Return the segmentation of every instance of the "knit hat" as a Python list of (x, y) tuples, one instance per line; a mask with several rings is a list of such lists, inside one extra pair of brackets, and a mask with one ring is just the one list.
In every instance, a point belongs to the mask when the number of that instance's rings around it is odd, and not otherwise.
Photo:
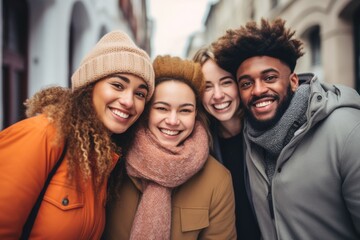
[(157, 56), (154, 61), (153, 65), (155, 73), (155, 81), (157, 82), (163, 78), (171, 78), (179, 80), (183, 80), (193, 86), (198, 92), (201, 98), (203, 96), (205, 85), (204, 77), (201, 69), (201, 65), (192, 61), (188, 60), (184, 60), (178, 57), (172, 57), (168, 55), (163, 56)]
[(71, 78), (72, 82), (72, 88), (73, 90), (84, 85), (101, 79), (107, 76), (118, 73), (124, 73), (133, 74), (143, 79), (147, 84), (149, 91), (147, 97), (147, 102), (151, 97), (154, 90), (154, 73), (150, 58), (145, 51), (137, 47), (130, 37), (123, 32), (119, 31), (112, 31), (102, 37), (92, 50), (85, 56), (81, 63), (79, 68), (75, 71)]

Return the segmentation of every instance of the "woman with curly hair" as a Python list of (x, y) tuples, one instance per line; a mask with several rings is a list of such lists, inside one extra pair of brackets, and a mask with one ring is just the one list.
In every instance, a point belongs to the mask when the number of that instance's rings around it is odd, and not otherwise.
[(213, 53), (211, 47), (203, 47), (198, 50), (192, 60), (201, 64), (202, 71), (204, 75), (205, 89), (202, 99), (202, 103), (209, 116), (210, 122), (210, 131), (213, 139), (212, 146), (212, 155), (227, 168), (228, 168), (232, 175), (235, 197), (236, 226), (238, 239), (260, 239), (260, 232), (246, 192), (245, 184), (244, 167), (243, 137), (242, 132), (244, 111), (240, 104), (241, 104), (238, 87), (235, 77), (229, 72), (219, 67), (216, 61)]
[(63, 153), (64, 159), (57, 168), (48, 185), (28, 238), (47, 239), (100, 239), (105, 223), (105, 206), (107, 191), (107, 179), (121, 154), (122, 148), (127, 141), (126, 137), (129, 127), (133, 125), (143, 111), (145, 104), (152, 95), (154, 87), (154, 74), (150, 59), (146, 52), (137, 47), (127, 35), (119, 31), (114, 31), (105, 35), (86, 56), (72, 77), (72, 89), (53, 87), (40, 91), (26, 102), (28, 118), (15, 124), (0, 132), (0, 239), (15, 239), (24, 238), (24, 227), (48, 176)]
[(203, 77), (200, 65), (177, 57), (160, 56), (155, 59), (153, 64), (156, 78), (154, 95), (144, 114), (144, 118), (136, 132), (134, 141), (125, 155), (125, 173), (123, 180), (117, 189), (117, 198), (111, 199), (108, 206), (105, 235), (104, 239), (162, 239), (166, 240), (207, 239), (236, 239), (234, 203), (233, 189), (230, 172), (222, 165), (209, 155), (209, 136), (207, 132), (205, 117), (201, 104), (201, 97), (204, 87)]

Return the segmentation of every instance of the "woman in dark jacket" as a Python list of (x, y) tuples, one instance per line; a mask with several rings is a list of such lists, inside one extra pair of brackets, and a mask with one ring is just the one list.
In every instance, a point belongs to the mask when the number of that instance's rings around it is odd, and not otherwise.
[(228, 168), (232, 175), (235, 196), (236, 212), (236, 224), (238, 239), (259, 239), (260, 235), (256, 219), (251, 208), (245, 187), (243, 145), (242, 127), (243, 125), (243, 107), (242, 109), (237, 83), (232, 74), (219, 67), (210, 48), (200, 48), (192, 60), (201, 64), (205, 82), (205, 90), (202, 99), (202, 103), (208, 114), (210, 119), (210, 128), (213, 141), (212, 146), (212, 153), (216, 159)]

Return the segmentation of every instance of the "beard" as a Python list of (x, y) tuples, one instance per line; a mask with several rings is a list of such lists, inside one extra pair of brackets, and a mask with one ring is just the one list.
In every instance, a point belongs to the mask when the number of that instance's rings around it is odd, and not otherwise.
[[(277, 108), (274, 116), (270, 119), (264, 120), (260, 120), (256, 119), (249, 109), (253, 102), (260, 98), (265, 97), (263, 96), (257, 97), (256, 99), (254, 98), (247, 107), (244, 107), (245, 112), (245, 116), (247, 120), (252, 127), (253, 128), (260, 131), (264, 131), (269, 129), (273, 127), (281, 118), (289, 106), (291, 101), (294, 94), (294, 93), (291, 89), (290, 83), (287, 89), (287, 93), (282, 102), (280, 102), (278, 108)], [(273, 96), (276, 100), (280, 99), (278, 95), (274, 96)]]

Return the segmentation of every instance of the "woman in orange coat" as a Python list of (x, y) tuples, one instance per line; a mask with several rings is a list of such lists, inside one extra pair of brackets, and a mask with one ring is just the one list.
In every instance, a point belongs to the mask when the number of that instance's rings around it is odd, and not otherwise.
[(132, 239), (136, 240), (151, 239), (176, 240), (217, 239), (236, 240), (234, 196), (230, 172), (222, 165), (209, 155), (209, 140), (200, 98), (204, 88), (204, 83), (200, 65), (176, 57), (160, 56), (155, 59), (153, 64), (156, 77), (156, 85), (154, 95), (144, 116), (144, 120), (137, 130), (133, 142), (125, 155), (126, 171), (120, 184), (116, 190), (117, 195), (109, 201), (104, 239)]
[(66, 144), (66, 155), (49, 183), (30, 234), (30, 239), (99, 239), (103, 231), (105, 220), (105, 208), (107, 179), (119, 157), (125, 134), (143, 112), (144, 106), (152, 95), (154, 87), (154, 73), (149, 56), (135, 45), (127, 35), (117, 30), (105, 35), (86, 56), (72, 77), (72, 90), (58, 87), (42, 90), (27, 102), (27, 114), (32, 117), (19, 122), (0, 132), (0, 239), (20, 239), (24, 225), (44, 185), (49, 173), (59, 159)]

